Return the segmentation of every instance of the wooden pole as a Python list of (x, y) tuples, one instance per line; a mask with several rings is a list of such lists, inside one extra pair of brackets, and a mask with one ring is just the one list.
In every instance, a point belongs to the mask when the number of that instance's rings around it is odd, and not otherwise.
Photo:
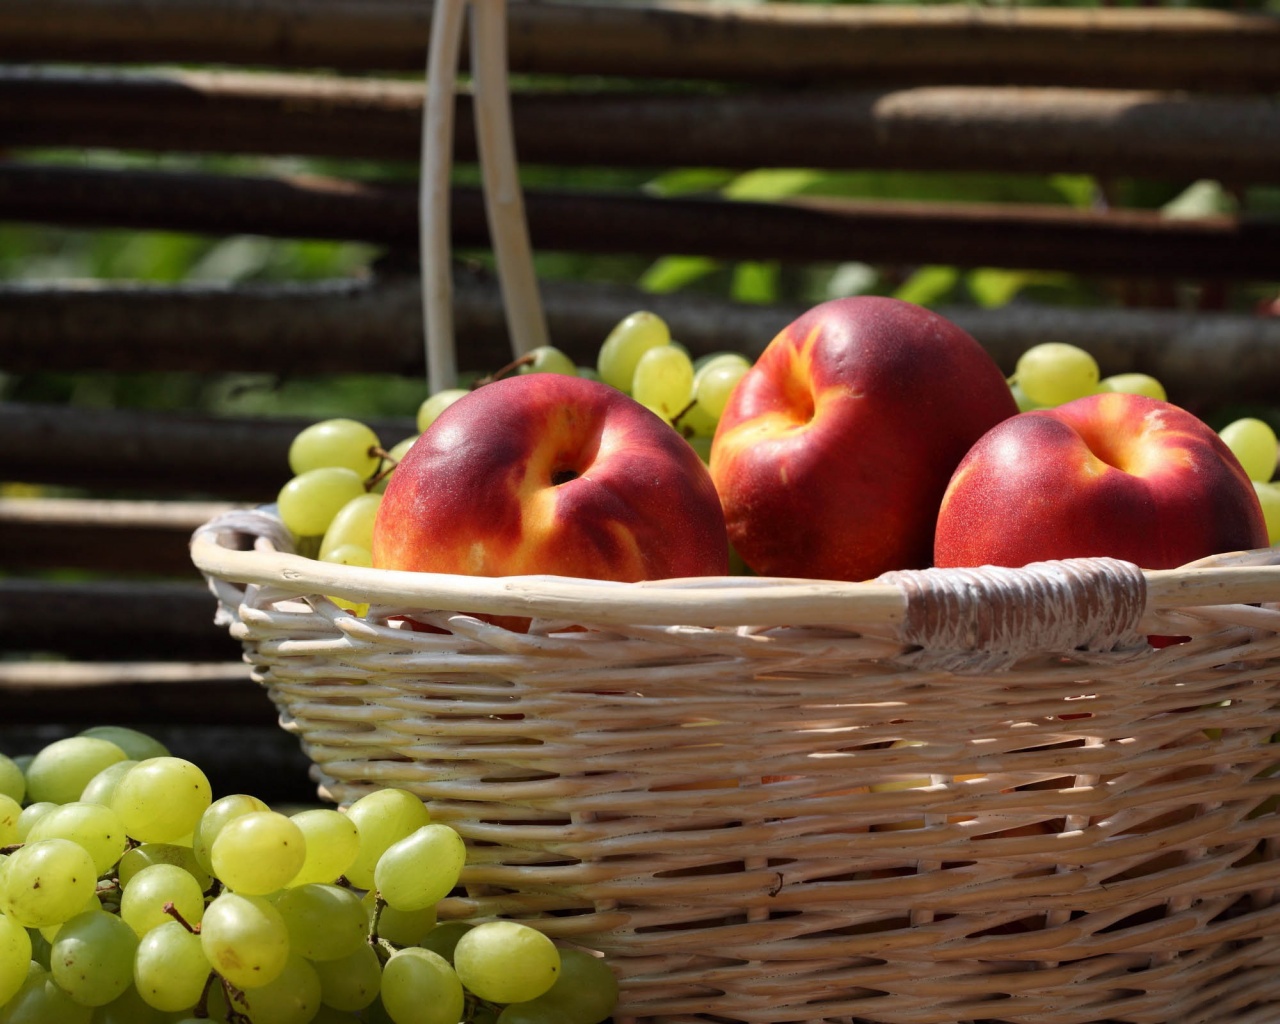
[[(1280, 165), (1280, 109), (1269, 97), (1205, 96), (1150, 90), (923, 86), (899, 89), (761, 90), (712, 94), (629, 91), (515, 93), (511, 98), (514, 145), (526, 165), (658, 168), (682, 165), (746, 169), (764, 166), (844, 169), (889, 168), (948, 172), (989, 171), (1043, 174), (1073, 172), (1182, 181), (1210, 178), (1236, 183), (1272, 182)], [(410, 162), (420, 159), (424, 91), (417, 83), (329, 76), (180, 71), (116, 73), (0, 68), (0, 136), (15, 146), (298, 155)], [(478, 159), (472, 95), (462, 90), (455, 95), (454, 159), (466, 163)]]
[[(727, 260), (762, 259), (798, 264), (854, 260), (883, 264), (1046, 269), (1120, 277), (1247, 281), (1280, 279), (1280, 224), (1272, 220), (1224, 216), (1185, 220), (1163, 218), (1158, 211), (1076, 209), (1054, 206), (801, 199), (776, 203), (539, 191), (524, 196), (535, 250), (653, 257), (670, 254), (696, 254)], [(0, 217), (29, 223), (345, 240), (412, 248), (417, 242), (417, 197), (410, 186), (312, 178), (250, 178), (191, 173), (102, 170), (15, 164), (0, 167)], [(454, 189), (451, 212), (454, 250), (491, 245), (482, 195), (476, 189)]]
[[(787, 82), (1051, 84), (1189, 89), (1274, 91), (1280, 88), (1280, 19), (1271, 14), (1219, 10), (1122, 8), (1082, 9), (959, 5), (716, 5), (697, 0), (653, 0), (636, 4), (545, 2), (511, 5), (509, 68), (514, 72)], [(431, 7), (415, 0), (168, 0), (163, 5), (135, 0), (43, 0), (0, 5), (0, 60), (11, 62), (122, 63), (174, 62), (355, 70), (419, 71), (428, 44)]]

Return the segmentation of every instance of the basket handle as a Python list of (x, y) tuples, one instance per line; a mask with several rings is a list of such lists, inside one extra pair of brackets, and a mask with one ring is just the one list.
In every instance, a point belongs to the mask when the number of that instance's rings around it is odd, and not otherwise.
[(476, 130), (486, 210), (513, 355), (518, 356), (548, 343), (548, 332), (533, 263), (514, 144), (507, 71), (506, 0), (437, 0), (433, 8), (421, 143), (419, 222), (423, 317), (428, 386), (430, 393), (457, 386), (450, 243), (450, 173), (453, 151), (453, 104), (465, 9), (471, 7), (471, 58)]

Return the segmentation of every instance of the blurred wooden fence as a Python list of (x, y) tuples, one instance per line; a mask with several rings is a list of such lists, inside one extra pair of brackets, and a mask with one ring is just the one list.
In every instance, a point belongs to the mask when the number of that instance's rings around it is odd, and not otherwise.
[[(362, 279), (258, 286), (59, 281), (0, 285), (0, 373), (123, 371), (424, 374), (413, 171), (419, 153), (430, 6), (415, 0), (47, 0), (0, 4), (0, 221), (86, 228), (367, 241), (385, 254)], [(1092, 174), (1102, 179), (1218, 180), (1230, 189), (1280, 183), (1280, 19), (1266, 14), (1187, 9), (716, 5), (690, 0), (617, 3), (510, 2), (509, 65), (515, 74), (565, 76), (562, 90), (517, 87), (512, 99), (517, 151), (524, 166), (562, 168), (774, 167)], [(184, 555), (190, 530), (224, 503), (268, 500), (282, 482), (294, 420), (244, 421), (11, 402), (0, 406), (0, 479), (72, 489), (75, 499), (0, 499), (0, 677), (19, 717), (35, 723), (77, 707), (96, 719), (98, 687), (163, 675), (188, 687), (188, 714), (253, 715), (236, 647), (212, 622), (212, 602)], [(1010, 204), (815, 200), (756, 202), (530, 187), (525, 198), (534, 250), (592, 254), (683, 254), (786, 262), (1042, 269), (1161, 284), (1280, 282), (1280, 223), (1251, 212), (1175, 220), (1151, 211)], [(1008, 370), (1022, 349), (1046, 337), (1087, 345), (1109, 372), (1145, 369), (1197, 408), (1280, 395), (1280, 318), (1157, 308), (1082, 308), (942, 309), (977, 336)], [(731, 347), (755, 354), (799, 309), (737, 305), (694, 295), (642, 295), (632, 289), (546, 283), (543, 297), (554, 342), (584, 362), (617, 319), (642, 306), (661, 312), (695, 353)], [(462, 369), (493, 369), (509, 347), (495, 282), (459, 269), (456, 318)], [(318, 157), (342, 169), (325, 177), (195, 170), (188, 155)], [(489, 239), (480, 192), (459, 186), (452, 197), (453, 244), (483, 250)], [(170, 169), (87, 166), (75, 154), (93, 149), (171, 155)], [(461, 95), (456, 122), (457, 161), (476, 159), (469, 96)], [(33, 686), (31, 655), (66, 655), (55, 686)], [(357, 173), (372, 160), (403, 171), (374, 181)], [(236, 697), (210, 713), (212, 679)], [(409, 419), (381, 425), (391, 437), (409, 433)], [(88, 570), (96, 576), (59, 581), (61, 570)]]

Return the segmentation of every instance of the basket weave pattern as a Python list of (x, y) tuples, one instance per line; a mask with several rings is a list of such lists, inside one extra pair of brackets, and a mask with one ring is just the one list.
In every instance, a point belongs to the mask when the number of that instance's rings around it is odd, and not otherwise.
[[(554, 579), (541, 582), (547, 609), (521, 634), (479, 618), (486, 598), (463, 610), (383, 600), (377, 570), (351, 570), (368, 584), (369, 615), (358, 618), (329, 601), (301, 558), (245, 588), (207, 554), (232, 550), (239, 559), (279, 559), (287, 538), (266, 516), (214, 521), (199, 532), (192, 550), (220, 600), (220, 614), (312, 762), (321, 793), (343, 804), (380, 785), (416, 792), (470, 844), (464, 891), (442, 904), (442, 916), (525, 918), (554, 936), (606, 952), (623, 982), (619, 1020), (777, 1022), (834, 1020), (887, 1024), (986, 1021), (1058, 1024), (1266, 1021), (1280, 1020), (1280, 867), (1276, 731), (1280, 731), (1280, 609), (1231, 603), (1168, 613), (1165, 627), (1191, 639), (1154, 650), (1138, 627), (1150, 597), (1136, 568), (1104, 560), (1046, 564), (1046, 569), (889, 574), (907, 609), (894, 628), (863, 620), (850, 600), (845, 626), (764, 620), (742, 625), (618, 625), (615, 615), (561, 617)], [(698, 601), (734, 589), (746, 611), (778, 581), (744, 579), (660, 584)], [(602, 585), (601, 608), (638, 589)], [(404, 616), (447, 633), (407, 628)]]

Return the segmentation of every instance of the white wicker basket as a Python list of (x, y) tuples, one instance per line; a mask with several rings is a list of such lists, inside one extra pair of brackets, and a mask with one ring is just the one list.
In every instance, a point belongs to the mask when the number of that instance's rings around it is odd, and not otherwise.
[[(312, 761), (322, 794), (342, 803), (388, 784), (415, 791), (471, 845), (464, 896), (445, 900), (444, 916), (511, 916), (608, 954), (623, 983), (619, 1018), (677, 1021), (1035, 1022), (1039, 1024), (1265, 1022), (1280, 1020), (1280, 815), (1274, 813), (1280, 755), (1280, 574), (1270, 550), (1159, 573), (1108, 560), (1063, 561), (1019, 570), (924, 570), (862, 584), (735, 578), (624, 584), (556, 578), (481, 579), (337, 567), (283, 552), (288, 537), (269, 514), (233, 513), (198, 530), (191, 553), (219, 597), (222, 617)], [(512, 633), (475, 617), (480, 614), (532, 616), (530, 633)], [(322, 594), (372, 603), (359, 619)], [(1189, 636), (1188, 641), (1155, 650), (1145, 634)], [(449, 632), (405, 629), (404, 615)]]
[[(1280, 817), (1273, 809), (1280, 787), (1280, 570), (1271, 551), (1228, 556), (1179, 570), (1144, 573), (1125, 563), (1092, 559), (1011, 570), (952, 570), (894, 574), (873, 583), (736, 578), (621, 584), (557, 578), (483, 579), (356, 569), (295, 556), (280, 522), (265, 513), (231, 513), (196, 531), (191, 554), (220, 599), (220, 615), (312, 761), (321, 793), (345, 804), (375, 786), (401, 786), (418, 794), (470, 844), (464, 895), (445, 900), (444, 916), (514, 917), (606, 953), (621, 979), (620, 1021), (1098, 1024), (1275, 1024), (1280, 1018)], [(509, 137), (502, 0), (473, 0), (472, 55), (486, 193), (514, 349), (521, 353), (545, 338)], [(424, 308), (432, 389), (454, 383), (447, 216), (452, 84), (465, 0), (439, 0), (434, 9), (423, 168)], [(529, 633), (508, 632), (476, 614), (531, 617)], [(343, 611), (329, 597), (371, 604), (365, 618)], [(1186, 642), (1155, 650), (1147, 634), (1187, 636)], [(406, 615), (441, 631), (406, 629)]]

